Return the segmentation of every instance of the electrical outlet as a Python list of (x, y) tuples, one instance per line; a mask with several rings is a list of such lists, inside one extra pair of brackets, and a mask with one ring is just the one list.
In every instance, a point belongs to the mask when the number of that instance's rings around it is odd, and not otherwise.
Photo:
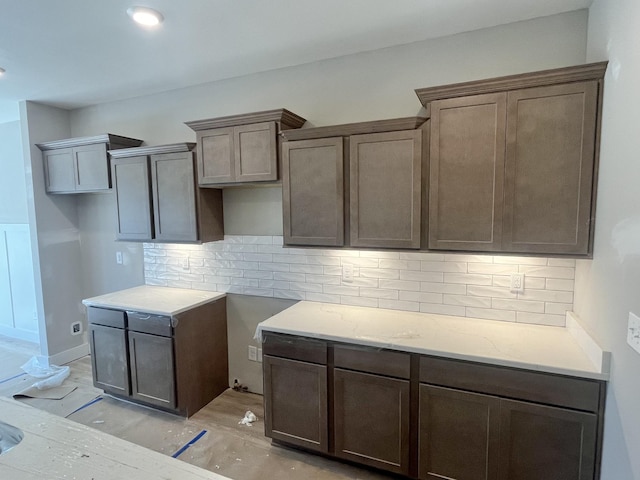
[(342, 267), (342, 278), (343, 282), (348, 283), (353, 283), (354, 268), (353, 264), (344, 264)]
[(262, 363), (263, 359), (262, 358), (262, 348), (258, 348), (257, 351), (257, 361), (261, 363)]
[(123, 263), (123, 254), (121, 251), (117, 251), (116, 254), (116, 263), (120, 265), (124, 264)]
[(257, 347), (253, 346), (248, 346), (248, 359), (251, 361), (257, 361)]
[(81, 322), (75, 322), (71, 324), (71, 335), (78, 335), (82, 334), (83, 331)]
[(510, 279), (510, 289), (511, 293), (524, 293), (524, 273), (512, 273)]
[(188, 257), (181, 259), (181, 266), (183, 270), (189, 270), (190, 266), (189, 263), (189, 259)]
[(628, 326), (627, 339), (627, 343), (635, 350), (640, 354), (640, 318), (631, 312), (629, 312)]

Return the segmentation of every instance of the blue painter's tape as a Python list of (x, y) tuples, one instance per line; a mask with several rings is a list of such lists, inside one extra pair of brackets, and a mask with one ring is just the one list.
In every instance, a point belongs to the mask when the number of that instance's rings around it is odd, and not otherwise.
[(0, 384), (4, 383), (9, 381), (20, 377), (26, 375), (26, 373), (21, 373), (3, 380), (0, 381)]
[(80, 407), (74, 411), (70, 413), (67, 417), (92, 405), (102, 400), (104, 398), (100, 397), (98, 397)]
[(207, 430), (203, 430), (185, 445), (172, 455), (173, 458), (177, 458), (179, 456), (191, 446), (194, 444), (207, 433)]

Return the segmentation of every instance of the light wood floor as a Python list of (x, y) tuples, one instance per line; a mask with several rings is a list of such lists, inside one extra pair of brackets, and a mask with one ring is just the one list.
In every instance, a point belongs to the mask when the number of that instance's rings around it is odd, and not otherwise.
[[(173, 415), (115, 399), (94, 388), (92, 382), (90, 356), (70, 363), (71, 374), (67, 382), (78, 385), (78, 389), (100, 396), (101, 400), (70, 415), (69, 419), (167, 455), (173, 455), (204, 430), (205, 434), (179, 455), (179, 459), (226, 476), (234, 480), (301, 479), (321, 480), (328, 479), (357, 479), (370, 480), (394, 478), (388, 475), (292, 449), (274, 445), (264, 435), (262, 396), (249, 393), (241, 393), (229, 389), (190, 418), (186, 419)], [(0, 336), (0, 395), (9, 396), (28, 385), (32, 378), (25, 376), (14, 377), (23, 373), (19, 366), (38, 353), (37, 347), (29, 343), (11, 340)], [(259, 420), (251, 427), (238, 424), (248, 409), (254, 412)], [(41, 408), (47, 410), (46, 402)]]

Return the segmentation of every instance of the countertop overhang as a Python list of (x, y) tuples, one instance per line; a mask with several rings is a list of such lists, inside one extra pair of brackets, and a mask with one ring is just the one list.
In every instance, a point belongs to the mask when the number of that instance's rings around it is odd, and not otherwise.
[(217, 300), (226, 296), (224, 293), (209, 291), (155, 286), (144, 285), (89, 298), (82, 301), (85, 306), (135, 311), (161, 315), (174, 316), (192, 308)]
[(460, 317), (302, 301), (260, 323), (255, 335), (259, 340), (264, 331), (303, 336), (327, 340), (443, 357), (572, 376), (602, 380), (608, 380), (608, 352), (600, 352), (605, 360), (598, 366), (576, 339), (574, 328), (555, 327)]

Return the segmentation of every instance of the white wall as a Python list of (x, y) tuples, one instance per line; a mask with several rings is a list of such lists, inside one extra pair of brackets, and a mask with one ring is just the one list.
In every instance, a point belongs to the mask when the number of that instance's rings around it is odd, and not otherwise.
[(70, 137), (69, 113), (63, 110), (27, 101), (20, 104), (21, 132), (22, 137), (24, 168), (27, 173), (27, 189), (29, 221), (30, 225), (37, 307), (39, 320), (40, 346), (43, 355), (48, 355), (54, 363), (62, 363), (88, 352), (87, 344), (83, 336), (71, 336), (71, 323), (83, 319), (81, 258), (77, 208), (74, 195), (47, 195), (45, 191), (44, 172), (41, 152), (34, 144), (46, 141)]
[(596, 0), (590, 9), (588, 36), (588, 61), (610, 60), (605, 81), (595, 244), (593, 261), (579, 261), (576, 270), (576, 311), (606, 349), (612, 351), (612, 371), (607, 400), (602, 480), (640, 479), (640, 356), (626, 344), (628, 312), (640, 315), (640, 192), (637, 185), (640, 180), (640, 137), (637, 132), (640, 127), (640, 53), (640, 3), (636, 0)]
[(24, 166), (22, 160), (22, 152), (20, 128), (20, 121), (0, 123), (0, 165), (2, 169), (2, 175), (0, 175), (0, 224), (28, 223), (27, 202), (27, 196)]
[[(71, 126), (73, 137), (109, 132), (143, 139), (149, 145), (195, 140), (195, 133), (182, 123), (198, 119), (284, 107), (306, 118), (310, 124), (318, 126), (417, 115), (422, 108), (414, 92), (415, 88), (584, 63), (587, 11), (574, 12), (421, 42), (236, 78), (144, 97), (90, 107), (71, 112)], [(79, 223), (81, 231), (83, 259), (101, 259), (85, 263), (84, 273), (85, 295), (94, 295), (117, 289), (124, 281), (122, 275), (126, 274), (131, 283), (142, 283), (141, 250), (136, 246), (127, 246), (113, 241), (115, 229), (114, 196), (106, 193), (79, 203)], [(281, 235), (281, 207), (280, 188), (224, 190), (226, 234)], [(124, 247), (135, 269), (126, 270), (115, 264), (115, 252)]]

